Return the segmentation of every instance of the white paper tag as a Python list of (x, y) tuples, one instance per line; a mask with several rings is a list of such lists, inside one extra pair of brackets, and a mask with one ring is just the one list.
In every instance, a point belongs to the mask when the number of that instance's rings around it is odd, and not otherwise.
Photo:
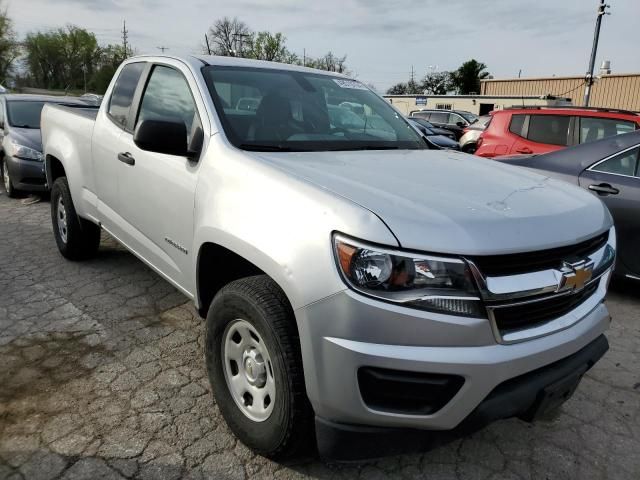
[(354, 80), (338, 79), (333, 79), (336, 84), (342, 88), (353, 89), (364, 90), (368, 90), (368, 88), (359, 82)]

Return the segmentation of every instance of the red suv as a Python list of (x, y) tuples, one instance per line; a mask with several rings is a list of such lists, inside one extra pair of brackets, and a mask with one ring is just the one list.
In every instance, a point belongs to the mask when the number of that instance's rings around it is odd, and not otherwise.
[(640, 128), (640, 113), (619, 110), (575, 107), (526, 107), (524, 108), (512, 108), (494, 111), (490, 123), (478, 140), (475, 154), (484, 157), (491, 157), (510, 154), (539, 154), (561, 149), (567, 146), (594, 141), (610, 136), (629, 132)]

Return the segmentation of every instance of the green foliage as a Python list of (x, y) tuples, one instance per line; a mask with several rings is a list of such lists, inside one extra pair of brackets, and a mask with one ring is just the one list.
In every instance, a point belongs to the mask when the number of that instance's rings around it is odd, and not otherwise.
[(446, 95), (452, 88), (451, 73), (444, 71), (442, 72), (433, 72), (426, 75), (422, 81), (421, 87), (425, 93), (433, 95)]
[(247, 57), (256, 59), (279, 62), (283, 62), (288, 59), (290, 54), (286, 47), (286, 37), (280, 32), (273, 34), (267, 31), (263, 31), (252, 35), (251, 48), (249, 51)]
[(470, 60), (465, 62), (455, 71), (451, 73), (452, 84), (458, 94), (466, 95), (475, 93), (476, 94), (480, 94), (480, 80), (488, 77), (490, 73), (486, 71), (487, 66), (483, 63), (479, 62), (474, 59)]
[(8, 78), (12, 71), (13, 63), (19, 55), (19, 47), (17, 42), (12, 20), (8, 16), (6, 8), (2, 8), (3, 2), (0, 0), (0, 83), (6, 85)]
[(40, 32), (27, 35), (24, 43), (26, 52), (26, 63), (29, 70), (31, 82), (36, 86), (49, 89), (83, 89), (85, 79), (90, 79), (94, 74), (97, 63), (100, 57), (100, 51), (95, 35), (81, 28), (70, 25), (64, 28), (44, 33)]
[[(237, 18), (224, 17), (215, 21), (207, 33), (208, 42), (212, 54), (226, 56), (233, 56), (300, 65), (304, 62), (297, 54), (288, 49), (285, 36), (280, 32), (272, 33), (267, 31), (253, 32), (247, 24)], [(350, 73), (346, 66), (346, 56), (339, 57), (330, 51), (318, 58), (306, 57), (303, 65), (313, 68), (346, 74)], [(209, 53), (206, 44), (203, 48), (205, 53)]]

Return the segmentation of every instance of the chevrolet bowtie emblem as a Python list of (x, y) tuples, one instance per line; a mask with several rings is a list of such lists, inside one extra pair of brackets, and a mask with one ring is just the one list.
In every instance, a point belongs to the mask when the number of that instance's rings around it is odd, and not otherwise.
[(587, 260), (574, 263), (564, 262), (562, 269), (560, 271), (561, 275), (559, 279), (558, 286), (556, 291), (560, 292), (569, 290), (574, 291), (581, 291), (591, 279), (593, 274), (593, 261)]

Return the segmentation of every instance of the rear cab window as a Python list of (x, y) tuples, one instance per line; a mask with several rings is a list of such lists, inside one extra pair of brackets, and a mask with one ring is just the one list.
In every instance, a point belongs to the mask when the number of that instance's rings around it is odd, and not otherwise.
[(146, 66), (146, 62), (138, 62), (125, 65), (119, 75), (110, 98), (109, 107), (107, 112), (112, 121), (125, 130), (129, 120), (130, 111), (136, 89), (140, 78)]

